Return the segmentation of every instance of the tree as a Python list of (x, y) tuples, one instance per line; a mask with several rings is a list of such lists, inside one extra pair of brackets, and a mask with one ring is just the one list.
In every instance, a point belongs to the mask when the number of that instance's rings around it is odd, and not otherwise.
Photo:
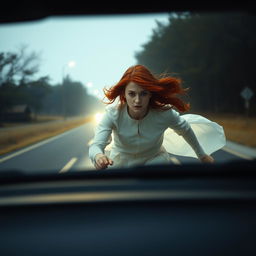
[(99, 100), (88, 94), (86, 89), (81, 82), (71, 80), (69, 76), (65, 77), (62, 84), (56, 85), (50, 85), (50, 76), (46, 76), (35, 79), (34, 76), (39, 70), (39, 63), (40, 59), (38, 54), (33, 52), (28, 53), (26, 47), (22, 47), (18, 53), (9, 52), (5, 53), (0, 53), (0, 120), (3, 113), (11, 107), (18, 104), (26, 104), (30, 106), (36, 114), (41, 113), (69, 116), (82, 115), (88, 114), (95, 109), (100, 109), (101, 104)]
[(52, 87), (49, 83), (50, 78), (47, 76), (43, 76), (45, 77), (42, 77), (37, 80), (31, 82), (26, 85), (26, 86), (27, 87), (22, 90), (26, 92), (26, 103), (32, 107), (36, 114), (43, 108), (43, 100), (44, 102), (46, 96), (52, 91)]
[(191, 103), (192, 109), (202, 111), (225, 112), (233, 112), (238, 113), (243, 111), (243, 102), (239, 94), (244, 86), (250, 86), (256, 93), (256, 79), (254, 73), (254, 62), (256, 55), (256, 35), (254, 31), (256, 26), (256, 21), (255, 16), (245, 13), (238, 13), (185, 13), (170, 14), (169, 19), (169, 24), (165, 25), (161, 25), (154, 29), (151, 39), (143, 45), (142, 51), (134, 54), (138, 63), (143, 64), (147, 66), (157, 73), (165, 71), (182, 78), (185, 87), (190, 87)]
[(26, 90), (21, 89), (21, 87), (27, 87), (28, 83), (33, 81), (32, 78), (34, 74), (38, 72), (39, 66), (39, 56), (36, 52), (27, 53), (27, 46), (22, 46), (17, 53), (9, 52), (6, 53), (2, 52), (0, 54), (0, 115), (9, 108), (14, 105), (19, 104), (24, 104), (28, 102), (28, 95)]
[(4, 86), (10, 84), (23, 85), (30, 81), (31, 77), (36, 73), (38, 72), (39, 68), (39, 64), (40, 58), (38, 53), (33, 52), (27, 53), (27, 46), (22, 46), (17, 53), (10, 52), (4, 53), (0, 53), (0, 86)]

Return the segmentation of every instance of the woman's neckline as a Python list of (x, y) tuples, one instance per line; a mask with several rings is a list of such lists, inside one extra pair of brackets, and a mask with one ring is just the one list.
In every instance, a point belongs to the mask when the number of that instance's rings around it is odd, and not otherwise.
[(140, 121), (143, 120), (148, 116), (150, 108), (148, 108), (148, 109), (144, 116), (143, 117), (138, 119), (134, 118), (130, 115), (128, 106), (126, 103), (125, 110), (129, 118), (136, 121)]

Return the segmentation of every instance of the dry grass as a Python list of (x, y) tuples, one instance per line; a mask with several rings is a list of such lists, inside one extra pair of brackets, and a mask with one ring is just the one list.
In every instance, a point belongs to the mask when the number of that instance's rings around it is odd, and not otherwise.
[(246, 118), (246, 116), (230, 114), (207, 114), (203, 113), (202, 115), (208, 118), (213, 121), (214, 121), (223, 126), (226, 136), (228, 140), (252, 147), (256, 147), (256, 117), (252, 117)]
[(34, 117), (37, 123), (38, 122), (52, 121), (57, 120), (63, 120), (63, 116), (55, 115), (36, 115), (38, 116)]
[[(54, 121), (58, 120), (62, 120), (64, 119), (63, 116), (51, 115), (38, 115), (36, 116), (32, 116), (32, 119), (29, 125), (34, 124), (36, 124), (44, 122)], [(0, 126), (0, 128), (12, 127), (16, 127), (24, 125), (28, 125), (28, 122), (6, 122), (2, 123), (1, 121)]]
[(91, 120), (91, 117), (78, 117), (74, 118), (70, 118), (65, 120), (61, 119), (53, 121), (27, 125), (13, 127), (8, 129), (0, 129), (0, 154), (4, 154), (40, 141), (47, 138), (52, 137), (56, 135), (81, 125)]

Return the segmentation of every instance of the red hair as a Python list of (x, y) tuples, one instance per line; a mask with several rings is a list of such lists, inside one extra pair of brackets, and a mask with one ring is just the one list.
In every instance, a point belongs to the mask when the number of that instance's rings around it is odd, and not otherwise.
[(133, 82), (140, 86), (145, 90), (149, 91), (152, 95), (149, 104), (149, 106), (156, 109), (160, 109), (166, 106), (171, 105), (175, 107), (182, 112), (189, 111), (190, 105), (184, 102), (176, 96), (179, 94), (185, 94), (188, 88), (184, 89), (181, 86), (182, 81), (178, 78), (175, 78), (170, 76), (166, 77), (158, 78), (151, 73), (145, 66), (141, 65), (136, 65), (127, 69), (118, 83), (109, 89), (104, 88), (103, 90), (105, 95), (109, 101), (107, 104), (113, 103), (119, 95), (121, 104), (124, 104), (126, 101), (124, 96), (125, 94), (125, 87), (129, 82)]

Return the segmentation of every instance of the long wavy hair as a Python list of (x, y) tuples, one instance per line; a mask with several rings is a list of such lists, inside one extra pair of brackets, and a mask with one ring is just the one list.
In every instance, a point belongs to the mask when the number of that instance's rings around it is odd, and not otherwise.
[(129, 82), (133, 82), (140, 86), (145, 90), (151, 92), (151, 96), (149, 104), (149, 107), (156, 109), (163, 109), (168, 106), (174, 107), (178, 109), (179, 111), (184, 112), (190, 110), (190, 104), (185, 102), (176, 96), (184, 94), (187, 92), (188, 88), (182, 88), (182, 83), (181, 79), (170, 76), (164, 77), (163, 75), (158, 78), (149, 71), (149, 69), (142, 65), (136, 65), (128, 68), (123, 75), (119, 82), (113, 86), (109, 89), (104, 88), (103, 90), (105, 95), (109, 101), (104, 103), (110, 104), (114, 102), (119, 95), (121, 106), (126, 102), (125, 95), (125, 90), (126, 86)]

